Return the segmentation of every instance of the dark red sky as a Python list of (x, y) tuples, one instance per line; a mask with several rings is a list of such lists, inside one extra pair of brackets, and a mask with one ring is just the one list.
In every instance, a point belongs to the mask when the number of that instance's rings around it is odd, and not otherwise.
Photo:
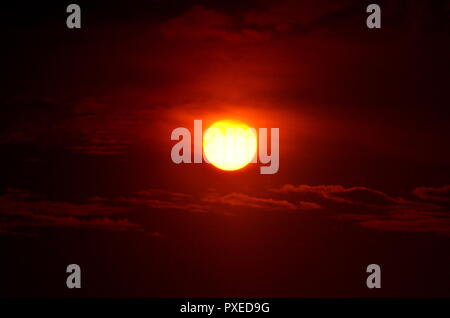
[[(133, 1), (121, 4), (82, 2), (82, 30), (68, 30), (65, 25), (65, 4), (5, 8), (0, 128), (0, 249), (2, 253), (0, 289), (1, 296), (264, 296), (268, 297), (413, 296), (449, 296), (450, 196), (449, 103), (450, 1), (378, 1), (382, 8), (382, 30), (369, 30), (366, 26), (365, 1), (341, 1)], [(202, 119), (206, 125), (220, 118), (237, 118), (254, 127), (280, 127), (280, 171), (273, 175), (260, 175), (258, 165), (251, 165), (238, 172), (223, 172), (205, 164), (174, 165), (170, 158), (172, 128), (193, 126), (193, 119)], [(65, 289), (65, 267), (72, 262), (82, 265), (84, 287), (78, 291)], [(382, 289), (376, 291), (365, 288), (366, 266), (372, 262), (382, 266)]]

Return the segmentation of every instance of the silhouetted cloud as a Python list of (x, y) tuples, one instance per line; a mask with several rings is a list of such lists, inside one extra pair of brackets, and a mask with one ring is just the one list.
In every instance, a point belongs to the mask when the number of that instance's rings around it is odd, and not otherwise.
[(324, 208), (320, 205), (320, 204), (312, 202), (304, 201), (299, 201), (298, 205), (298, 209), (303, 210), (320, 210)]
[(226, 205), (230, 206), (245, 207), (270, 210), (277, 209), (295, 210), (296, 206), (292, 203), (285, 200), (278, 200), (267, 198), (256, 197), (240, 193), (233, 193), (221, 196), (213, 194), (207, 195), (203, 200), (209, 203), (217, 203)]
[(141, 207), (153, 209), (159, 209), (182, 210), (192, 212), (206, 212), (208, 207), (191, 195), (160, 189), (149, 189), (151, 190), (140, 191), (131, 195), (125, 196), (120, 196), (120, 197), (111, 199), (114, 203), (123, 204), (134, 207)]
[[(3, 221), (0, 227), (1, 233), (15, 235), (21, 233), (20, 229), (42, 227), (64, 227), (119, 231), (144, 231), (143, 226), (119, 215), (131, 215), (135, 212), (149, 210), (157, 213), (166, 210), (192, 212), (228, 214), (235, 209), (247, 208), (262, 211), (281, 211), (297, 213), (313, 212), (321, 216), (357, 222), (361, 226), (377, 230), (423, 232), (436, 233), (450, 235), (450, 212), (448, 206), (430, 200), (444, 202), (449, 201), (445, 195), (448, 191), (448, 186), (436, 188), (428, 187), (420, 187), (413, 190), (413, 194), (422, 200), (413, 200), (398, 196), (392, 196), (382, 191), (363, 186), (347, 187), (340, 185), (298, 185), (286, 184), (255, 196), (250, 194), (233, 192), (223, 194), (212, 191), (197, 196), (165, 189), (149, 189), (122, 196), (108, 198), (104, 197), (92, 197), (85, 203), (74, 203), (43, 200), (36, 195), (25, 190), (9, 189), (5, 194), (0, 196), (0, 217)], [(151, 231), (149, 235), (155, 237), (163, 237), (156, 231)]]
[(51, 227), (64, 227), (84, 229), (91, 229), (115, 231), (142, 231), (141, 226), (130, 221), (126, 218), (116, 216), (129, 210), (125, 207), (113, 206), (103, 202), (97, 201), (93, 203), (74, 203), (44, 200), (40, 199), (37, 195), (25, 190), (17, 189), (9, 189), (6, 193), (0, 196), (0, 218), (2, 221), (0, 227), (1, 234), (12, 235), (30, 235), (25, 229)]
[[(347, 187), (340, 185), (297, 185), (287, 184), (270, 191), (285, 196), (293, 194), (301, 197), (308, 195), (310, 200), (314, 198), (324, 206), (323, 211), (332, 217), (356, 221), (362, 226), (379, 230), (425, 232), (431, 232), (450, 235), (450, 210), (445, 206), (434, 203), (411, 200), (401, 197), (395, 197), (378, 190), (363, 186)], [(423, 199), (446, 200), (443, 194), (448, 192), (448, 187), (434, 188), (421, 187), (414, 190), (414, 194)]]
[(417, 196), (419, 198), (425, 200), (449, 201), (450, 201), (450, 185), (444, 185), (446, 186), (438, 187), (420, 187), (416, 188), (413, 190), (413, 194)]
[(175, 38), (183, 40), (206, 41), (216, 40), (225, 41), (231, 43), (236, 43), (268, 39), (272, 33), (267, 31), (259, 30), (246, 26), (236, 17), (231, 16), (216, 10), (207, 9), (201, 6), (195, 6), (178, 16), (164, 23), (161, 27), (161, 31), (164, 36), (171, 39)]

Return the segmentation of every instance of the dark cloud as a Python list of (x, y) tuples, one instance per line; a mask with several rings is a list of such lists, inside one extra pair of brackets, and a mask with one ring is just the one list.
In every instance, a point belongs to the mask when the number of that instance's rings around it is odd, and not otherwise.
[(419, 187), (413, 190), (413, 194), (417, 196), (419, 198), (425, 200), (449, 201), (450, 201), (450, 185), (444, 185), (446, 186), (438, 187)]
[(362, 186), (350, 187), (345, 187), (341, 185), (319, 185), (315, 186), (305, 185), (295, 185), (287, 184), (277, 188), (270, 190), (279, 193), (288, 193), (311, 194), (317, 195), (318, 197), (339, 203), (343, 203), (355, 205), (368, 206), (383, 206), (395, 204), (403, 204), (408, 205), (421, 204), (419, 203), (415, 203), (400, 197), (392, 197), (381, 191)]
[(9, 189), (6, 193), (0, 196), (0, 219), (2, 220), (0, 228), (2, 234), (13, 235), (23, 235), (27, 236), (33, 233), (34, 229), (53, 227), (65, 227), (81, 229), (90, 229), (116, 231), (142, 231), (140, 225), (131, 222), (126, 218), (120, 216), (128, 211), (127, 208), (109, 205), (103, 202), (99, 201), (84, 203), (75, 203), (52, 201), (44, 200), (37, 195), (24, 190), (16, 189)]
[(307, 210), (305, 211), (312, 210), (320, 210), (324, 208), (319, 204), (314, 202), (303, 201), (299, 201), (298, 205), (298, 209), (303, 210)]
[(269, 210), (295, 210), (296, 206), (292, 203), (285, 200), (277, 200), (269, 198), (256, 197), (240, 193), (232, 193), (226, 195), (218, 196), (220, 195), (211, 194), (207, 195), (203, 200), (206, 202), (211, 203), (221, 204), (234, 207), (244, 207), (260, 209)]
[[(294, 194), (302, 199), (306, 195), (314, 195), (309, 199), (316, 198), (321, 205), (326, 207), (323, 211), (332, 217), (356, 221), (362, 226), (379, 230), (398, 231), (425, 232), (437, 233), (446, 235), (450, 235), (450, 211), (448, 207), (435, 202), (426, 202), (391, 196), (381, 191), (365, 187), (345, 187), (341, 185), (320, 185), (316, 186), (287, 184), (270, 191), (284, 195)], [(424, 187), (418, 188), (412, 192), (422, 199), (445, 200), (441, 195), (449, 189), (445, 186), (440, 188), (428, 188)]]
[(122, 196), (112, 199), (115, 202), (134, 207), (139, 207), (148, 209), (165, 210), (167, 209), (172, 210), (179, 210), (193, 212), (205, 212), (208, 210), (206, 206), (200, 202), (194, 197), (188, 194), (180, 193), (158, 189), (150, 189), (152, 190), (141, 191), (129, 196)]
[(450, 213), (430, 215), (422, 212), (416, 213), (409, 213), (409, 211), (405, 211), (405, 213), (392, 214), (389, 218), (378, 218), (371, 216), (367, 216), (358, 220), (360, 225), (369, 228), (386, 231), (399, 231), (425, 233), (435, 233), (447, 236), (450, 236)]
[(9, 189), (7, 193), (0, 196), (1, 216), (4, 220), (2, 227), (3, 233), (15, 233), (14, 228), (39, 227), (66, 227), (104, 229), (117, 231), (132, 230), (142, 230), (141, 226), (118, 216), (126, 214), (131, 215), (137, 211), (153, 211), (157, 213), (165, 211), (181, 211), (197, 213), (216, 213), (228, 215), (235, 209), (246, 208), (262, 211), (308, 212), (313, 211), (325, 217), (354, 221), (365, 227), (381, 230), (387, 230), (440, 233), (447, 235), (450, 231), (450, 212), (447, 206), (441, 205), (438, 201), (448, 201), (442, 194), (448, 192), (448, 186), (438, 188), (424, 187), (417, 188), (412, 192), (419, 198), (427, 201), (433, 200), (438, 202), (427, 202), (391, 196), (381, 191), (365, 187), (345, 187), (341, 185), (295, 185), (287, 184), (256, 196), (249, 194), (233, 192), (228, 194), (220, 194), (213, 190), (198, 196), (164, 189), (148, 189), (128, 195), (108, 198), (102, 197), (92, 197), (85, 203), (74, 203), (43, 200), (32, 193), (23, 190)]
[(63, 216), (101, 216), (122, 214), (126, 212), (125, 208), (117, 206), (107, 205), (102, 202), (72, 203), (68, 202), (50, 201), (40, 198), (36, 195), (25, 190), (15, 189), (8, 189), (6, 193), (0, 196), (0, 202), (2, 209), (2, 215), (22, 215), (27, 216), (40, 215)]

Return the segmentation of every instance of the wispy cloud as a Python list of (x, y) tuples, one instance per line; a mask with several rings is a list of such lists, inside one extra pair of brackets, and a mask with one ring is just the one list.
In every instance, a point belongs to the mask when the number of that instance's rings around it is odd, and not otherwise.
[[(0, 228), (0, 234), (17, 235), (22, 233), (21, 229), (43, 227), (63, 227), (118, 231), (145, 231), (142, 225), (129, 220), (134, 212), (147, 210), (162, 213), (166, 210), (193, 213), (223, 213), (228, 215), (235, 209), (246, 209), (255, 211), (303, 213), (314, 213), (319, 216), (333, 218), (355, 222), (367, 228), (390, 231), (403, 231), (436, 233), (450, 235), (450, 211), (446, 194), (449, 187), (420, 187), (413, 190), (411, 199), (400, 196), (393, 196), (381, 191), (364, 186), (346, 187), (339, 185), (298, 185), (286, 184), (277, 188), (273, 188), (256, 196), (251, 194), (234, 192), (230, 193), (219, 193), (211, 191), (195, 196), (191, 194), (162, 189), (149, 189), (117, 197), (94, 197), (83, 203), (64, 202), (44, 200), (32, 193), (22, 190), (10, 189), (0, 197), (0, 217), (2, 221)], [(163, 237), (166, 236), (156, 231), (149, 231), (151, 237)]]
[(271, 190), (271, 192), (290, 197), (291, 201), (296, 196), (303, 199), (306, 195), (310, 200), (315, 200), (324, 207), (323, 211), (333, 217), (355, 221), (362, 226), (378, 230), (424, 232), (431, 232), (450, 235), (450, 207), (434, 201), (447, 201), (448, 186), (436, 188), (426, 187), (415, 188), (412, 193), (419, 198), (428, 201), (415, 200), (397, 196), (392, 196), (379, 190), (361, 186), (351, 187), (345, 187), (341, 185), (297, 185), (287, 184)]
[(9, 189), (6, 193), (0, 196), (0, 233), (10, 235), (29, 235), (30, 233), (22, 230), (33, 228), (56, 227), (63, 227), (83, 229), (91, 229), (115, 231), (142, 231), (141, 225), (132, 222), (125, 218), (119, 216), (129, 211), (125, 207), (110, 205), (109, 203), (101, 202), (75, 203), (43, 200), (34, 194), (25, 190), (15, 189)]
[(203, 200), (209, 203), (221, 204), (230, 206), (243, 207), (272, 210), (279, 209), (291, 210), (295, 210), (296, 206), (292, 203), (285, 200), (277, 200), (269, 198), (256, 197), (240, 193), (230, 193), (232, 194), (222, 195), (222, 196), (214, 194), (207, 195)]
[(413, 190), (413, 194), (417, 196), (419, 198), (423, 200), (449, 201), (450, 201), (450, 185), (444, 185), (446, 186), (438, 187), (419, 187)]
[(117, 203), (135, 207), (142, 207), (152, 209), (162, 209), (179, 210), (193, 212), (207, 212), (208, 207), (195, 197), (189, 194), (175, 192), (159, 189), (152, 189), (148, 190), (142, 191), (126, 196), (121, 196), (110, 200)]

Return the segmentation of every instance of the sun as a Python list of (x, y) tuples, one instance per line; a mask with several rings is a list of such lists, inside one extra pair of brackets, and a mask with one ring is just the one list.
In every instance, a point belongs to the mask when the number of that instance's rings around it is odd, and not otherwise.
[(203, 148), (205, 156), (209, 163), (220, 169), (228, 171), (232, 171), (240, 169), (250, 163), (256, 154), (257, 148), (257, 137), (255, 129), (251, 128), (247, 125), (241, 122), (233, 120), (222, 120), (214, 123), (206, 130), (203, 136)]

